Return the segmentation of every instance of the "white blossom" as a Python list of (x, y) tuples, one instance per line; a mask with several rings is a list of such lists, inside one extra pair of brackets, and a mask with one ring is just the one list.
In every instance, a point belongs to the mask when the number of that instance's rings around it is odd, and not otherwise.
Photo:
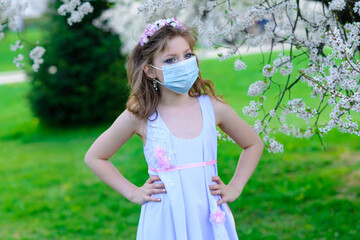
[(25, 59), (24, 58), (22, 54), (18, 54), (18, 56), (14, 58), (13, 63), (15, 63), (16, 67), (18, 68), (22, 68), (24, 65), (25, 64), (21, 62)]
[(280, 119), (279, 119), (281, 123), (285, 123), (286, 121), (286, 115), (284, 115), (280, 116)]
[(69, 18), (67, 20), (68, 24), (71, 25), (74, 23), (81, 22), (81, 21), (87, 13), (92, 13), (94, 9), (90, 3), (91, 2), (85, 2), (81, 4), (80, 0), (75, 0), (65, 1), (63, 0), (64, 4), (61, 5), (57, 10), (60, 15), (65, 16), (67, 12), (71, 14)]
[(88, 2), (86, 2), (84, 3), (78, 7), (78, 11), (82, 13), (82, 15), (85, 15), (89, 13), (92, 13), (94, 9), (90, 3)]
[(283, 145), (275, 140), (275, 138), (270, 138), (269, 135), (265, 135), (263, 138), (264, 144), (268, 145), (268, 149), (267, 147), (268, 152), (273, 153), (284, 152)]
[(329, 100), (328, 98), (328, 104), (332, 106), (335, 105), (336, 101), (336, 100), (333, 96), (330, 96)]
[(262, 70), (264, 76), (267, 77), (271, 77), (279, 70), (276, 67), (272, 66), (269, 64), (268, 64), (264, 66)]
[(70, 26), (74, 23), (81, 22), (83, 16), (82, 16), (81, 12), (77, 11), (73, 11), (72, 10), (71, 15), (67, 20), (67, 21)]
[(340, 11), (344, 9), (346, 5), (346, 4), (345, 0), (334, 0), (330, 2), (329, 7), (330, 10), (335, 10)]
[(257, 82), (253, 83), (249, 86), (248, 93), (249, 96), (256, 96), (262, 93), (265, 89), (267, 85), (264, 81), (255, 81)]
[(215, 130), (217, 131), (217, 138), (221, 140), (228, 141), (235, 143), (235, 141), (228, 135), (224, 133), (223, 135), (219, 130)]
[(308, 138), (314, 136), (315, 132), (314, 134), (313, 128), (309, 127), (304, 131), (306, 132), (302, 135), (306, 138)]
[(254, 131), (258, 134), (263, 131), (264, 131), (264, 127), (262, 125), (261, 121), (258, 119), (257, 118), (253, 127), (252, 127)]
[(57, 71), (57, 67), (53, 65), (49, 67), (48, 70), (49, 74), (53, 74), (52, 75), (56, 73)]
[(63, 0), (61, 1), (65, 3), (61, 5), (58, 9), (58, 13), (63, 16), (65, 16), (67, 12), (71, 12), (75, 10), (75, 8), (81, 4), (80, 0)]
[(21, 45), (19, 40), (18, 39), (15, 43), (15, 45), (11, 45), (10, 43), (10, 50), (12, 51), (16, 51), (18, 49), (23, 49), (23, 45)]
[(26, 9), (28, 6), (28, 1), (26, 0), (9, 1), (5, 0), (0, 0), (0, 26), (2, 22), (3, 24), (3, 17), (6, 23), (7, 21), (7, 27), (10, 29), (14, 31), (19, 31), (18, 26), (19, 28), (17, 20), (21, 19), (23, 18), (23, 14)]
[(291, 62), (291, 60), (289, 56), (286, 56), (281, 53), (277, 56), (279, 57), (273, 61), (273, 63), (276, 68), (280, 68), (280, 72), (283, 76), (287, 76), (288, 75), (292, 72), (293, 68), (293, 66)]
[(149, 23), (150, 19), (156, 15), (156, 12), (160, 12), (165, 10), (174, 9), (178, 10), (179, 9), (184, 8), (187, 6), (187, 2), (184, 0), (174, 0), (170, 1), (158, 0), (144, 0), (142, 5), (138, 8), (139, 11), (145, 14), (145, 21)]
[(247, 65), (242, 61), (239, 59), (237, 59), (234, 63), (235, 70), (239, 70), (238, 71), (246, 69)]
[(35, 72), (38, 72), (38, 70), (40, 66), (40, 64), (42, 64), (44, 60), (43, 61), (42, 57), (45, 52), (45, 50), (44, 48), (40, 46), (37, 46), (31, 50), (29, 55), (30, 57), (34, 62), (34, 65), (33, 63), (32, 67)]
[(231, 58), (234, 54), (234, 51), (232, 50), (228, 51), (224, 54), (222, 53), (220, 53), (218, 54), (219, 58), (217, 58), (221, 61)]
[(271, 109), (269, 112), (269, 114), (271, 117), (275, 117), (276, 116), (276, 112), (275, 109)]
[(281, 132), (289, 136), (290, 136), (291, 132), (291, 131), (286, 123), (285, 123), (283, 124), (282, 124), (279, 130)]
[(360, 1), (356, 2), (354, 5), (354, 9), (353, 9), (355, 13), (358, 13), (356, 14), (360, 15)]
[(11, 1), (9, 0), (0, 0), (0, 10), (5, 11), (7, 9), (11, 6)]
[(221, 139), (222, 136), (219, 130), (216, 130), (217, 134), (217, 138), (220, 139)]
[(244, 115), (248, 115), (252, 117), (256, 117), (258, 114), (257, 110), (259, 109), (258, 107), (259, 103), (256, 103), (256, 102), (252, 100), (251, 102), (250, 100), (250, 106), (245, 106), (243, 109), (243, 113)]
[(314, 109), (309, 108), (311, 107), (306, 107), (304, 102), (302, 99), (298, 98), (291, 100), (288, 101), (289, 109), (290, 113), (296, 113), (296, 116), (300, 118), (305, 119), (307, 124), (310, 121), (308, 120), (314, 117), (314, 115), (318, 112)]

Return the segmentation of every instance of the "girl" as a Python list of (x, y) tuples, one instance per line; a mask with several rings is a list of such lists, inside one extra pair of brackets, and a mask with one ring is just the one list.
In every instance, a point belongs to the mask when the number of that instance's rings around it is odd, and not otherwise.
[[(127, 70), (129, 82), (132, 88), (126, 109), (104, 133), (92, 144), (85, 157), (86, 164), (99, 178), (130, 201), (142, 205), (137, 234), (137, 239), (191, 240), (238, 239), (232, 214), (226, 202), (232, 202), (238, 198), (257, 165), (263, 151), (263, 142), (248, 124), (243, 121), (230, 106), (216, 96), (212, 81), (202, 79), (197, 58), (193, 51), (194, 45), (197, 39), (195, 31), (184, 25), (174, 18), (159, 20), (149, 25), (128, 58)], [(137, 187), (127, 180), (108, 160), (135, 133), (142, 139), (145, 157), (148, 167), (149, 178), (142, 187)], [(217, 174), (217, 136), (216, 125), (226, 133), (243, 149), (234, 175), (229, 184), (225, 185)]]

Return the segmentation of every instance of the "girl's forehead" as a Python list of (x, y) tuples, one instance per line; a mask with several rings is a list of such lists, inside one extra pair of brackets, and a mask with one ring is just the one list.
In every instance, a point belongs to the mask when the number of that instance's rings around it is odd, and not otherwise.
[(189, 42), (188, 44), (187, 40), (180, 36), (178, 36), (171, 39), (166, 43), (163, 51), (159, 53), (160, 56), (164, 56), (170, 54), (177, 53), (181, 53), (187, 50), (188, 49), (190, 49)]
[(171, 48), (172, 46), (172, 48), (176, 47), (174, 48), (181, 46), (189, 46), (188, 42), (187, 41), (184, 37), (180, 36), (175, 36), (177, 37), (174, 37), (168, 40), (166, 47)]

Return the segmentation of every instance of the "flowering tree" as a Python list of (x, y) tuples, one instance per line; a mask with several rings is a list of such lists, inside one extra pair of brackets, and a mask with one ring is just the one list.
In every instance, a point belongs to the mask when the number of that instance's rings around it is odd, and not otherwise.
[[(256, 118), (253, 128), (262, 138), (269, 152), (283, 152), (283, 145), (276, 140), (274, 135), (277, 131), (298, 138), (318, 136), (320, 140), (322, 136), (335, 128), (344, 133), (360, 135), (357, 122), (352, 121), (351, 114), (360, 113), (360, 64), (358, 51), (360, 44), (360, 22), (355, 21), (360, 14), (360, 1), (334, 0), (326, 4), (308, 1), (290, 0), (270, 0), (236, 1), (227, 0), (219, 1), (204, 0), (200, 1), (171, 0), (167, 1), (160, 0), (137, 2), (125, 0), (121, 1), (107, 0), (115, 6), (100, 18), (94, 20), (93, 24), (99, 27), (110, 28), (130, 29), (127, 24), (133, 22), (133, 31), (123, 31), (121, 37), (135, 45), (140, 40), (130, 36), (140, 36), (146, 24), (167, 14), (197, 28), (202, 43), (219, 51), (219, 61), (238, 56), (233, 67), (238, 71), (246, 71), (246, 64), (242, 57), (241, 46), (260, 47), (267, 43), (270, 47), (269, 57), (264, 58), (262, 69), (263, 78), (249, 85), (248, 94), (256, 99), (242, 109), (244, 114)], [(70, 13), (69, 25), (80, 21), (82, 16), (90, 12), (91, 6), (89, 2), (82, 3), (78, 0), (68, 0), (59, 9), (60, 14)], [(316, 107), (309, 107), (302, 98), (291, 98), (291, 90), (300, 83), (307, 84), (311, 97), (317, 100)], [(290, 114), (305, 120), (308, 126), (304, 129), (287, 123)], [(277, 93), (277, 100), (268, 104), (272, 105), (269, 109), (265, 109), (266, 96), (273, 92)], [(136, 6), (140, 13), (128, 11), (125, 19), (115, 12), (125, 11), (124, 5), (131, 7)], [(339, 15), (344, 9), (354, 16), (345, 22)], [(0, 0), (0, 11), (8, 9), (10, 0)], [(263, 23), (261, 32), (255, 33), (250, 30), (258, 22)], [(274, 47), (279, 45), (288, 50), (274, 56)], [(329, 118), (325, 118), (326, 123), (320, 124), (320, 116), (326, 111), (330, 111)], [(301, 58), (306, 65), (297, 69), (294, 65)], [(279, 128), (269, 127), (272, 120), (280, 124)], [(141, 26), (141, 18), (145, 19)], [(40, 54), (35, 54), (38, 60)], [(11, 21), (8, 15), (10, 27)], [(289, 94), (288, 100), (285, 94)]]
[[(33, 63), (32, 68), (36, 73), (43, 61), (42, 57), (46, 50), (41, 45), (40, 47), (38, 42), (34, 44), (30, 43), (23, 39), (17, 26), (16, 19), (22, 16), (23, 12), (25, 11), (28, 6), (28, 2), (25, 0), (12, 1), (10, 0), (0, 0), (0, 41), (5, 36), (4, 30), (6, 26), (10, 29), (18, 32), (18, 36), (20, 40), (17, 40), (14, 45), (9, 46), (11, 51), (16, 51), (18, 55), (13, 60), (14, 64), (19, 68), (23, 68), (24, 66), (23, 59), (24, 61), (24, 56), (19, 52), (23, 47), (23, 42), (33, 45), (33, 49), (30, 51), (29, 56)], [(68, 13), (71, 13), (67, 20), (68, 24), (71, 25), (74, 23), (80, 22), (86, 14), (93, 12), (93, 8), (89, 2), (80, 3), (80, 0), (65, 1), (59, 8), (58, 11), (59, 14), (64, 16)]]

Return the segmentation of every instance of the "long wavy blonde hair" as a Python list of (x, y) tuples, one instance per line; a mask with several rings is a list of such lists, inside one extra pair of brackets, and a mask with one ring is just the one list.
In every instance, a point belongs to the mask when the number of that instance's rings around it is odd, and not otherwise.
[[(156, 110), (161, 97), (161, 89), (155, 90), (152, 81), (145, 73), (143, 69), (148, 64), (153, 64), (154, 57), (159, 53), (162, 53), (166, 48), (168, 41), (177, 36), (183, 37), (188, 43), (192, 52), (193, 53), (195, 43), (197, 38), (195, 29), (185, 25), (185, 29), (179, 29), (167, 24), (154, 33), (149, 39), (149, 41), (142, 46), (138, 43), (128, 56), (127, 61), (127, 76), (131, 90), (129, 98), (126, 105), (127, 109), (140, 119), (145, 120), (149, 118)], [(194, 97), (198, 95), (204, 94), (212, 96), (221, 101), (223, 97), (215, 94), (215, 90), (213, 82), (209, 80), (202, 79), (200, 71), (199, 70), (199, 75), (189, 92), (189, 96)]]

